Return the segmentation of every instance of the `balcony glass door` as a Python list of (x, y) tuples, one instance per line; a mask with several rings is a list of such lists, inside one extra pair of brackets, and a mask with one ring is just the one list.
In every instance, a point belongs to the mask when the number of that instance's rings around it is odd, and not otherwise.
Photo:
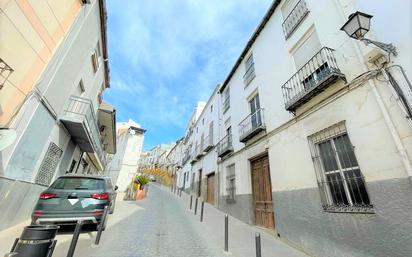
[(251, 120), (252, 130), (256, 129), (257, 128), (262, 125), (262, 121), (261, 117), (260, 108), (259, 96), (257, 94), (256, 96), (252, 98), (249, 102), (251, 113)]

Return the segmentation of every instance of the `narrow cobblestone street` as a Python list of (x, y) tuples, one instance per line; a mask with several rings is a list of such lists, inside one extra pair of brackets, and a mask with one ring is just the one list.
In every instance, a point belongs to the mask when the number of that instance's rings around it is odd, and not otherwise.
[[(103, 235), (99, 246), (93, 245), (96, 233), (82, 233), (75, 252), (76, 257), (158, 257), (207, 257), (230, 256), (254, 256), (255, 251), (254, 244), (254, 229), (259, 230), (234, 219), (230, 220), (229, 253), (223, 252), (223, 224), (222, 213), (209, 206), (205, 208), (205, 223), (199, 223), (199, 215), (194, 216), (192, 211), (188, 210), (188, 196), (183, 194), (181, 198), (156, 185), (152, 185), (149, 190), (148, 198), (138, 202), (118, 201), (114, 215), (110, 215), (108, 227)], [(267, 234), (262, 231), (262, 251), (265, 256), (307, 256)], [(58, 244), (53, 256), (60, 257), (66, 256), (71, 237), (70, 233), (57, 235)]]

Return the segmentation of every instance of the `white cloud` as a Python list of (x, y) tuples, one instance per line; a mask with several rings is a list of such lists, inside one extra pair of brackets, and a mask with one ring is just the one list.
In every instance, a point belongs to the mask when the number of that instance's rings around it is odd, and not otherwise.
[(112, 69), (112, 89), (106, 94), (110, 101), (118, 105), (118, 119), (126, 119), (132, 116), (140, 123), (154, 128), (163, 124), (169, 124), (179, 128), (184, 128), (194, 105), (199, 100), (206, 100), (216, 85), (224, 80), (246, 42), (258, 24), (272, 0), (209, 0), (205, 1), (193, 0), (126, 0), (122, 1), (114, 0), (108, 0), (109, 28), (109, 51)]

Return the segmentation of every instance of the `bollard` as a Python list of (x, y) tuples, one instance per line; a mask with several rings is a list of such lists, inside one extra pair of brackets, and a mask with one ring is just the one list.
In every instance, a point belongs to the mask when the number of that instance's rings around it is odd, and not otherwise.
[(44, 225), (46, 226), (38, 225), (34, 225), (30, 226), (26, 226), (21, 234), (20, 238), (16, 239), (13, 245), (10, 253), (5, 256), (39, 257), (50, 257), (54, 250), (56, 243), (55, 237), (57, 233), (59, 227), (54, 225)]
[(70, 245), (69, 250), (67, 254), (67, 257), (73, 257), (76, 246), (78, 241), (79, 235), (80, 235), (83, 224), (83, 220), (78, 220), (73, 235)]
[(261, 257), (261, 240), (260, 233), (256, 233), (255, 236), (256, 253), (256, 257)]
[(101, 235), (105, 226), (107, 221), (107, 217), (109, 212), (109, 206), (105, 206), (104, 213), (100, 223), (99, 226), (95, 241), (95, 245), (98, 245), (100, 241)]
[(193, 197), (194, 196), (190, 195), (190, 210), (192, 210), (192, 201)]
[(228, 252), (228, 216), (226, 213), (225, 218), (225, 252)]
[(171, 192), (173, 192), (173, 185), (171, 185)]
[(204, 203), (202, 200), (201, 206), (200, 221), (201, 222), (203, 222), (203, 217), (204, 207)]
[(196, 216), (197, 212), (198, 200), (198, 199), (197, 197), (195, 203), (195, 208), (194, 213)]
[(180, 192), (180, 198), (182, 195), (182, 191), (183, 189), (181, 187)]

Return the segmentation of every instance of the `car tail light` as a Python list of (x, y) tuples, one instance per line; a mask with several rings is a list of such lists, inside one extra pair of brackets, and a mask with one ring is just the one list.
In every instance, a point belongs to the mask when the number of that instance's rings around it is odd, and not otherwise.
[(93, 214), (96, 215), (103, 215), (104, 213), (104, 211), (94, 211)]
[(44, 192), (40, 194), (40, 199), (45, 199), (56, 198), (57, 196), (57, 194), (49, 193), (44, 193)]
[(109, 193), (94, 193), (96, 194), (92, 194), (91, 197), (95, 199), (103, 200), (105, 199), (109, 199)]
[(36, 212), (33, 212), (33, 216), (40, 217), (38, 216), (43, 216), (43, 212), (38, 211), (34, 211)]

